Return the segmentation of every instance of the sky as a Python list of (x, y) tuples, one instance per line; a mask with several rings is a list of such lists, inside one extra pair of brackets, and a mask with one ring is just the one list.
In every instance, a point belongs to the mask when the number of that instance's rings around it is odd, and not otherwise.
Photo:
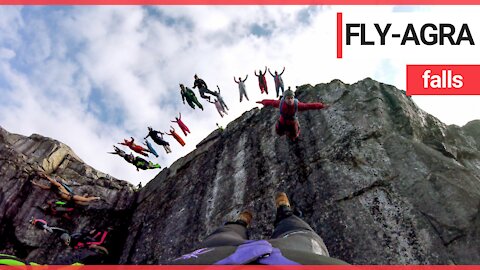
[[(367, 77), (405, 89), (405, 65), (432, 63), (452, 64), (475, 63), (480, 57), (470, 53), (469, 48), (423, 48), (416, 54), (405, 54), (401, 51), (367, 52), (358, 46), (345, 47), (344, 59), (336, 59), (336, 12), (343, 11), (345, 20), (369, 17), (364, 14), (381, 14), (382, 18), (443, 18), (441, 14), (462, 14), (450, 20), (477, 19), (480, 7), (364, 6), (27, 6), (0, 6), (0, 125), (8, 131), (28, 136), (34, 133), (53, 138), (69, 145), (81, 159), (96, 169), (133, 184), (147, 184), (160, 170), (139, 171), (118, 156), (106, 154), (119, 142), (132, 136), (139, 144), (148, 133), (147, 126), (166, 132), (172, 125), (187, 143), (183, 148), (170, 135), (166, 138), (170, 143), (173, 152), (167, 155), (160, 146), (155, 147), (160, 157), (148, 159), (166, 167), (195, 149), (195, 145), (215, 129), (217, 123), (224, 127), (244, 112), (259, 106), (254, 102), (267, 98), (275, 98), (272, 76), (266, 75), (270, 91), (268, 96), (260, 93), (254, 71), (268, 66), (272, 72), (286, 69), (283, 78), (286, 86), (325, 83), (337, 78), (346, 83), (354, 83)], [(474, 119), (480, 119), (479, 98), (475, 96), (424, 96), (413, 98), (418, 106), (447, 124), (463, 125)], [(228, 115), (221, 119), (214, 106), (200, 99), (205, 111), (194, 110), (183, 104), (179, 92), (178, 83), (193, 87), (193, 74), (198, 74), (214, 90), (217, 84), (229, 108)], [(247, 76), (246, 87), (250, 101), (239, 102), (239, 89), (233, 78)], [(179, 114), (192, 133), (185, 137), (175, 123), (169, 122)]]

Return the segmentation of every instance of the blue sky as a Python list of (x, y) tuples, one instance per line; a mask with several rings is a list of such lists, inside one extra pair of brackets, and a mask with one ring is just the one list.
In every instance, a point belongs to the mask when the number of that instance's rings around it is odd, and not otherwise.
[[(147, 6), (107, 6), (43, 7), (1, 6), (0, 11), (0, 111), (0, 125), (8, 131), (25, 135), (36, 133), (59, 140), (70, 146), (86, 162), (101, 171), (135, 184), (141, 181), (145, 184), (157, 174), (158, 170), (137, 172), (134, 167), (119, 157), (107, 154), (115, 143), (133, 135), (139, 143), (147, 133), (147, 126), (166, 131), (179, 111), (192, 133), (185, 138), (187, 145), (182, 147), (170, 137), (166, 137), (172, 146), (173, 153), (168, 155), (158, 146), (160, 157), (151, 159), (164, 167), (193, 150), (196, 144), (216, 128), (216, 122), (225, 126), (244, 112), (258, 106), (255, 101), (275, 96), (261, 95), (253, 71), (269, 66), (272, 71), (286, 68), (283, 78), (287, 87), (305, 84), (325, 83), (337, 78), (347, 83), (353, 83), (366, 77), (371, 77), (404, 89), (404, 62), (398, 59), (374, 57), (367, 62), (361, 60), (335, 59), (335, 15), (337, 11), (364, 13), (373, 12), (405, 13), (429, 10), (422, 7), (387, 7), (269, 6)], [(220, 118), (213, 105), (202, 101), (206, 111), (195, 111), (182, 104), (178, 84), (193, 86), (193, 74), (199, 74), (213, 90), (219, 85), (225, 100), (230, 109), (228, 117)], [(478, 112), (458, 118), (446, 118), (427, 106), (430, 101), (419, 99), (418, 104), (425, 103), (421, 107), (448, 123), (461, 125), (480, 116)], [(238, 89), (232, 78), (249, 75), (246, 85), (250, 101), (239, 102)], [(267, 80), (273, 93), (273, 79), (268, 75)]]

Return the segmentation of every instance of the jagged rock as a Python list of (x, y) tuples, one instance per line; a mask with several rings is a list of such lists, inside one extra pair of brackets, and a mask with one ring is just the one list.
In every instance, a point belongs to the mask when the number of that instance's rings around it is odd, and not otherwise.
[(253, 109), (231, 123), (222, 133), (214, 132), (191, 153), (163, 171), (141, 191), (120, 263), (149, 264), (165, 263), (171, 259), (195, 249), (206, 236), (245, 207), (252, 208), (255, 214), (250, 237), (259, 239), (268, 237), (272, 231), (274, 208), (273, 198), (276, 190), (284, 190), (290, 195), (292, 203), (301, 210), (305, 219), (323, 237), (332, 256), (356, 264), (468, 264), (480, 262), (478, 250), (480, 192), (478, 146), (478, 125), (470, 124), (463, 128), (448, 126), (419, 109), (403, 91), (368, 78), (351, 85), (335, 80), (327, 84), (299, 86), (296, 94), (301, 101), (310, 102), (321, 100), (332, 105), (328, 110), (302, 112), (299, 116), (302, 131), (300, 141), (293, 143), (277, 137), (273, 129), (279, 112), (273, 108)]
[[(72, 232), (76, 232), (86, 228), (105, 229), (112, 226), (111, 234), (108, 238), (111, 256), (104, 258), (104, 262), (118, 263), (118, 257), (125, 240), (125, 232), (129, 222), (136, 196), (131, 185), (126, 182), (117, 180), (86, 165), (74, 153), (69, 147), (59, 142), (36, 134), (29, 137), (11, 134), (0, 127), (0, 233), (2, 240), (0, 244), (0, 252), (15, 255), (27, 260), (42, 263), (68, 262), (68, 258), (76, 258), (78, 252), (64, 247), (59, 240), (58, 235), (45, 233), (27, 223), (31, 217), (46, 219), (49, 225), (63, 228)], [(48, 186), (48, 181), (41, 179), (36, 174), (40, 171), (44, 171), (49, 174), (66, 179), (76, 194), (88, 194), (102, 197), (101, 201), (92, 202), (86, 207), (78, 206), (71, 222), (61, 217), (54, 217), (46, 215), (38, 206), (44, 206), (48, 200), (58, 198), (54, 192), (43, 190), (32, 185), (31, 180), (39, 181)]]
[(229, 124), (222, 133), (217, 129), (197, 145), (197, 149), (163, 170), (138, 193), (133, 193), (132, 186), (101, 173), (86, 165), (64, 144), (35, 135), (27, 138), (0, 130), (0, 181), (2, 185), (0, 195), (0, 236), (8, 240), (0, 244), (0, 251), (9, 251), (22, 258), (35, 259), (51, 262), (66, 255), (55, 238), (29, 228), (25, 222), (35, 211), (35, 202), (43, 202), (52, 194), (33, 188), (29, 183), (34, 171), (41, 167), (75, 182), (74, 188), (106, 198), (108, 204), (94, 204), (86, 208), (75, 227), (115, 225), (116, 236), (109, 263), (138, 264), (159, 264), (194, 250), (204, 238), (225, 221), (234, 218), (244, 207), (253, 210), (254, 216), (250, 234), (253, 239), (268, 238), (273, 229), (274, 211), (274, 194), (280, 190), (286, 191), (292, 203), (302, 214), (304, 219), (323, 237), (332, 257), (356, 264), (479, 264), (478, 244), (480, 237), (480, 140), (480, 120), (472, 121), (463, 127), (447, 126), (418, 108), (403, 91), (368, 78), (351, 85), (336, 80), (325, 84), (299, 86), (296, 93), (301, 102), (311, 102), (320, 100), (332, 106), (327, 110), (300, 112), (301, 137), (296, 143), (275, 135), (274, 127), (279, 111), (272, 108), (252, 109)]

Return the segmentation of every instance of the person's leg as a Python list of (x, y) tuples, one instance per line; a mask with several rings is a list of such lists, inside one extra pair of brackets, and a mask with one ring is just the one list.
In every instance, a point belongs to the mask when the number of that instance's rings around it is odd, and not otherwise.
[(199, 91), (201, 97), (210, 101), (210, 99), (211, 101), (210, 96), (205, 95), (205, 93), (210, 93), (208, 92), (213, 93), (206, 88), (200, 88)]
[(282, 83), (280, 86), (282, 91), (282, 96), (284, 92), (284, 86)]
[[(87, 244), (92, 245), (101, 245), (105, 240), (108, 233), (108, 231), (103, 231), (103, 233), (101, 239), (98, 241), (87, 242)], [(98, 234), (94, 236), (95, 240), (101, 233), (99, 232)]]
[(219, 97), (218, 96), (218, 94), (217, 93), (205, 88), (205, 92), (211, 95)]
[(188, 104), (191, 108), (195, 109), (195, 105), (194, 105), (192, 100), (190, 98), (186, 98)]
[(272, 235), (272, 239), (282, 236), (295, 231), (299, 231), (304, 230), (313, 232), (313, 230), (307, 223), (297, 216), (293, 215), (293, 211), (289, 207), (281, 207), (277, 208), (277, 212), (276, 217), (274, 224), (275, 228)]
[(295, 122), (293, 128), (293, 132), (295, 139), (300, 135), (300, 128), (298, 120), (295, 120)]
[(322, 238), (307, 224), (307, 223), (297, 216), (294, 215), (288, 199), (285, 193), (280, 193), (277, 195), (276, 202), (277, 209), (276, 218), (274, 224), (275, 228), (273, 233), (271, 242), (274, 247), (280, 248), (285, 247), (285, 248), (304, 251), (326, 256), (330, 256)]
[(280, 86), (279, 85), (275, 85), (276, 91), (276, 96), (278, 99), (279, 95), (279, 90)]
[(227, 110), (229, 110), (229, 109), (225, 102), (222, 100), (221, 103), (223, 108)]
[(199, 93), (201, 98), (210, 100), (209, 96), (206, 96), (205, 93), (202, 89), (199, 89)]
[(299, 127), (298, 120), (295, 120), (295, 122), (289, 124), (286, 128), (286, 134), (288, 137), (289, 138), (294, 141), (299, 135), (300, 133)]
[(222, 108), (216, 103), (215, 102), (215, 106), (217, 110), (217, 111), (223, 119)]
[(182, 122), (182, 130), (183, 128), (186, 132), (191, 133), (188, 127)]
[(228, 222), (224, 225), (216, 230), (205, 239), (202, 243), (202, 247), (230, 246), (234, 246), (242, 244), (248, 239), (247, 228), (250, 223), (252, 218), (252, 214), (248, 211), (244, 211), (240, 213), (236, 221), (232, 222)]
[(285, 130), (284, 125), (282, 125), (278, 120), (277, 123), (275, 127), (275, 128), (277, 135), (282, 136), (285, 134)]
[(85, 197), (77, 195), (73, 195), (73, 198), (75, 202), (88, 202), (96, 200), (100, 200), (100, 197)]
[(196, 96), (193, 97), (193, 101), (203, 112), (203, 106), (201, 105), (196, 97)]

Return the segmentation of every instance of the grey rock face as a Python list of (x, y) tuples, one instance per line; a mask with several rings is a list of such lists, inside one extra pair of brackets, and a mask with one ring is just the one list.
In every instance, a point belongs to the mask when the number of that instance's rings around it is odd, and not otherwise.
[[(94, 228), (101, 230), (110, 227), (111, 232), (107, 239), (107, 243), (110, 248), (110, 256), (101, 259), (105, 262), (116, 263), (122, 246), (136, 196), (131, 185), (126, 182), (117, 180), (86, 165), (77, 157), (69, 147), (57, 141), (37, 135), (26, 137), (9, 133), (0, 127), (0, 235), (2, 239), (0, 243), (0, 252), (18, 256), (29, 261), (49, 264), (63, 262), (67, 263), (74, 256), (77, 251), (65, 247), (61, 244), (58, 235), (46, 233), (30, 225), (28, 221), (33, 217), (46, 220), (50, 226), (56, 226), (67, 230), (72, 233)], [(38, 171), (44, 171), (52, 176), (64, 178), (76, 194), (82, 195), (87, 193), (91, 196), (99, 196), (103, 200), (93, 202), (88, 206), (78, 206), (72, 216), (73, 220), (47, 215), (40, 209), (48, 200), (58, 198), (55, 192), (38, 188), (31, 184), (31, 179), (48, 186), (49, 182), (37, 176)]]
[[(86, 165), (65, 145), (34, 134), (28, 138), (0, 130), (0, 236), (9, 239), (0, 244), (0, 251), (47, 264), (69, 254), (53, 236), (47, 237), (40, 231), (29, 228), (26, 220), (38, 213), (34, 205), (56, 195), (33, 187), (29, 182), (34, 176), (33, 171), (42, 168), (53, 174), (75, 181), (74, 189), (105, 198), (106, 202), (97, 202), (85, 208), (72, 229), (90, 226), (104, 227), (113, 225), (115, 234), (108, 246), (113, 249), (108, 262), (127, 264), (154, 264), (163, 263), (198, 248), (202, 240), (224, 222), (235, 218), (242, 209), (248, 208), (255, 213), (250, 235), (252, 239), (267, 239), (273, 230), (274, 212), (274, 196), (277, 191), (286, 191), (293, 206), (301, 212), (304, 219), (323, 237), (332, 257), (356, 264), (480, 264), (480, 120), (472, 121), (463, 127), (447, 126), (418, 108), (403, 91), (367, 78), (351, 85), (335, 80), (326, 84), (300, 86), (295, 95), (303, 102), (321, 101), (332, 106), (326, 110), (299, 112), (301, 134), (297, 143), (276, 135), (273, 128), (280, 112), (273, 108), (252, 109), (228, 125), (223, 132), (215, 131), (197, 145), (197, 149), (162, 171), (139, 192), (134, 194), (131, 186), (99, 172)], [(48, 221), (54, 225), (65, 225), (57, 218)]]
[(479, 240), (480, 170), (479, 150), (480, 126), (477, 121), (463, 127), (447, 126), (421, 110), (401, 90), (369, 79), (351, 85), (335, 80), (327, 84), (301, 86), (296, 94), (301, 102), (322, 101), (331, 105), (330, 109), (298, 113), (301, 129), (300, 141), (293, 143), (275, 134), (274, 127), (279, 111), (273, 108), (253, 109), (227, 126), (224, 132), (216, 131), (199, 144), (196, 150), (164, 170), (141, 191), (129, 231), (129, 235), (120, 262), (137, 264), (164, 263), (171, 259), (194, 250), (206, 236), (225, 221), (233, 219), (243, 208), (250, 208), (255, 213), (250, 236), (254, 239), (268, 238), (273, 230), (274, 210), (274, 194), (279, 190), (286, 191), (295, 207), (301, 210), (306, 221), (323, 237), (332, 257), (356, 264), (480, 264)]

